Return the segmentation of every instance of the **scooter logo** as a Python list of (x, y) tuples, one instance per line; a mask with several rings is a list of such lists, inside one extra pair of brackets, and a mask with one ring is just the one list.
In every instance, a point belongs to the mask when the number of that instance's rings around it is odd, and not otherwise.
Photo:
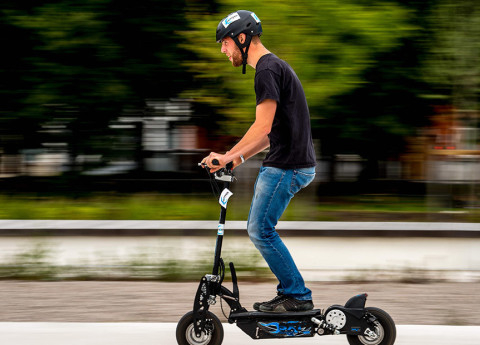
[(227, 208), (228, 199), (234, 194), (228, 189), (226, 187), (222, 192), (219, 199), (219, 203), (223, 208)]
[(292, 337), (311, 336), (311, 327), (305, 327), (302, 322), (296, 321), (281, 322), (283, 323), (275, 322), (267, 323), (259, 322), (258, 324), (261, 329), (273, 335), (280, 337)]

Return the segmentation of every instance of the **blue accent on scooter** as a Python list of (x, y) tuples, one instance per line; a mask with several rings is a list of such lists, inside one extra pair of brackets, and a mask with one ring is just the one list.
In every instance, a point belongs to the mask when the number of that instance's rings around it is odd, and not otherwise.
[(282, 323), (278, 322), (265, 323), (261, 322), (258, 323), (265, 332), (279, 336), (293, 337), (309, 335), (311, 334), (311, 328), (309, 327), (302, 326), (302, 323), (297, 321), (287, 321)]

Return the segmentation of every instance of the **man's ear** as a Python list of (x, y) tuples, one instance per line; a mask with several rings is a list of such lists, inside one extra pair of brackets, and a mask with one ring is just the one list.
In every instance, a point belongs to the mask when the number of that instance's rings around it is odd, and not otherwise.
[(246, 39), (246, 35), (244, 33), (240, 33), (238, 36), (238, 39), (241, 44), (243, 44), (244, 43)]

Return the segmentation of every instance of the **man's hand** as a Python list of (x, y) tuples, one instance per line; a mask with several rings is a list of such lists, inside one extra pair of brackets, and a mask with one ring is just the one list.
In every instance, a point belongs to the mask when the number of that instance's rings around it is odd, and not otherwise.
[[(206, 165), (210, 168), (210, 172), (213, 173), (219, 170), (224, 167), (229, 162), (226, 162), (224, 158), (226, 156), (218, 153), (212, 152), (200, 162), (205, 165)], [(211, 162), (215, 159), (219, 161), (219, 165), (215, 165)]]

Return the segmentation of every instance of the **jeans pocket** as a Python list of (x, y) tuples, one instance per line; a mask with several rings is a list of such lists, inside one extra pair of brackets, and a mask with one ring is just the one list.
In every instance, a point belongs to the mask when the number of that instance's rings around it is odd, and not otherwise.
[(261, 175), (262, 174), (266, 174), (268, 176), (281, 176), (284, 172), (284, 170), (279, 168), (271, 167), (264, 167), (262, 166), (260, 170)]
[(292, 182), (291, 187), (291, 194), (295, 194), (300, 190), (306, 187), (312, 182), (315, 177), (315, 169), (313, 168), (305, 168), (303, 169), (296, 169), (294, 170)]

